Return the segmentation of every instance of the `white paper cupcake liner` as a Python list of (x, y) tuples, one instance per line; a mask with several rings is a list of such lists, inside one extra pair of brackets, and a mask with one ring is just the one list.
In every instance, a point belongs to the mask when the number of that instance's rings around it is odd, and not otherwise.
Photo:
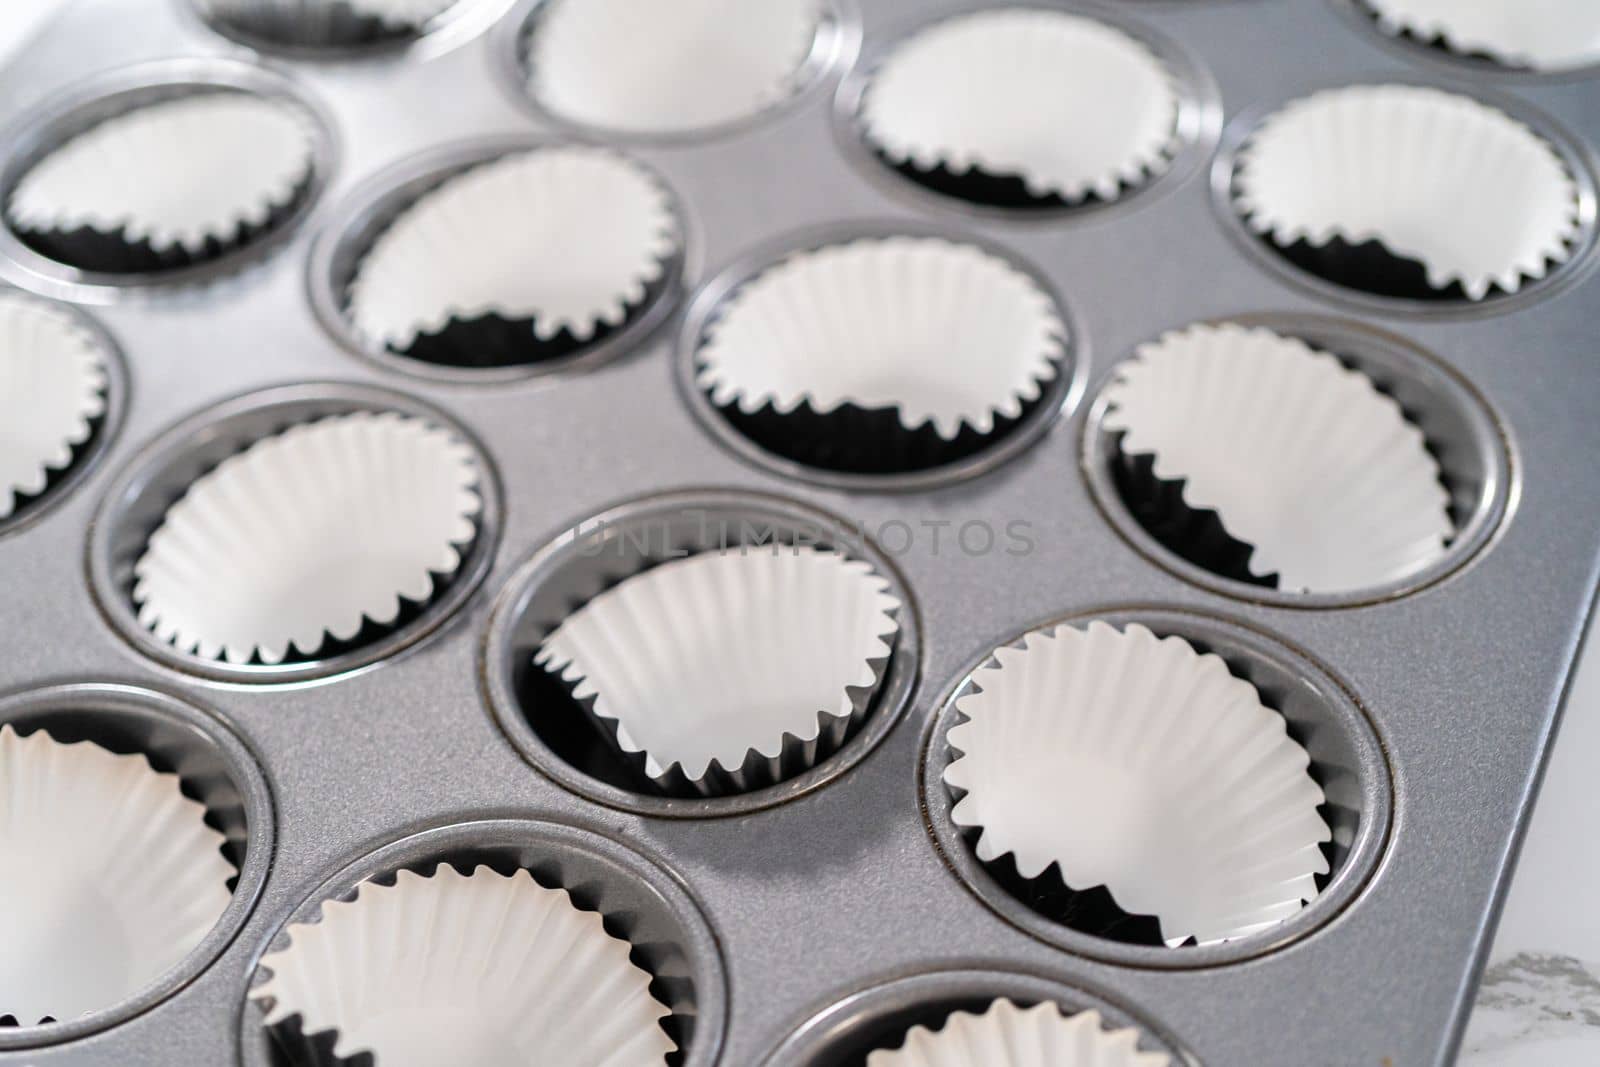
[(366, 621), (382, 626), (395, 622), (405, 601), (424, 604), (459, 567), (465, 546), (476, 536), (481, 500), (476, 488), (482, 474), (468, 444), (419, 418), (390, 413), (358, 412), (300, 424), (257, 442), (198, 479), (168, 511), (135, 567), (133, 595), (142, 624), (179, 650), (234, 663), (281, 663), (294, 651), (310, 658), (331, 638), (346, 642), (356, 637)]
[(721, 125), (752, 115), (794, 94), (823, 15), (820, 0), (657, 0), (643, 5), (632, 0), (551, 0), (531, 23), (526, 48), (530, 92), (545, 108), (569, 121), (631, 133), (671, 134)]
[(1579, 226), (1577, 183), (1551, 144), (1520, 121), (1468, 97), (1417, 86), (1384, 83), (1327, 90), (1296, 100), (1266, 119), (1240, 150), (1235, 179), (1235, 204), (1251, 228), (1283, 247), (1302, 240), (1319, 247), (1338, 237), (1352, 245), (1375, 239), (1391, 254), (1421, 262), (1429, 285), (1439, 291), (1458, 283), (1469, 299), (1482, 300), (1496, 287), (1509, 294), (1568, 258)]
[(93, 422), (106, 412), (108, 382), (105, 355), (96, 336), (66, 310), (20, 294), (0, 292), (0, 520), (11, 516), (26, 500), (45, 491), (52, 473), (66, 470), (93, 432)]
[(86, 228), (133, 243), (147, 243), (156, 253), (175, 248), (196, 257), (211, 243), (227, 245), (249, 228), (262, 226), (292, 203), (308, 181), (314, 161), (316, 130), (311, 116), (293, 104), (237, 91), (197, 91), (184, 96), (147, 104), (100, 122), (51, 151), (22, 176), (6, 207), (12, 227), (26, 231), (72, 231)]
[(981, 435), (995, 429), (997, 417), (1017, 418), (1059, 372), (1066, 330), (1049, 296), (1024, 272), (980, 248), (936, 238), (899, 236), (863, 239), (796, 253), (734, 291), (697, 352), (698, 383), (715, 404), (752, 414), (766, 407), (785, 415), (804, 405), (824, 414), (846, 405), (864, 409), (893, 408), (901, 427), (910, 431), (929, 424), (943, 440), (955, 439), (965, 425)]
[(204, 806), (182, 795), (177, 775), (156, 773), (142, 755), (118, 755), (89, 742), (60, 744), (41, 730), (22, 737), (9, 725), (0, 725), (0, 946), (0, 1013), (27, 1027), (49, 1019), (64, 1022), (112, 1006), (136, 994), (180, 962), (202, 941), (230, 902), (229, 880), (237, 873), (220, 852), (225, 837), (205, 824)]
[(1505, 65), (1545, 71), (1559, 71), (1600, 62), (1600, 7), (1587, 0), (1362, 0), (1382, 28), (1391, 35), (1408, 34), (1425, 42), (1436, 42), (1458, 54), (1489, 57)]
[(630, 962), (630, 943), (607, 934), (600, 913), (578, 910), (565, 890), (541, 887), (524, 869), (506, 877), (482, 865), (468, 876), (442, 864), (431, 877), (402, 869), (391, 886), (367, 881), (352, 900), (323, 903), (320, 920), (289, 926), (289, 946), (266, 955), (260, 963), (272, 976), (250, 993), (266, 1010), (266, 1024), (273, 1027), (298, 1015), (305, 1036), (336, 1030), (333, 1055), (346, 1058), (367, 1051), (384, 1067), (437, 1067), (447, 1063), (484, 1067), (551, 1063), (613, 1067), (663, 1065), (676, 1046), (659, 1024), (670, 1010), (650, 994), (651, 975)]
[(1182, 501), (1193, 510), (1214, 510), (1227, 533), (1252, 547), (1247, 566), (1257, 578), (1277, 575), (1279, 589), (1328, 593), (1373, 587), (1414, 573), (1442, 556), (1455, 531), (1440, 469), (1419, 428), (1369, 378), (1299, 340), (1263, 329), (1225, 323), (1195, 325), (1140, 347), (1106, 388), (1105, 429), (1124, 434), (1118, 447), (1125, 456), (1151, 455), (1156, 478), (1181, 482)]
[(897, 47), (876, 71), (862, 98), (861, 119), (868, 142), (892, 162), (927, 171), (943, 167), (958, 175), (976, 170), (988, 175), (1019, 177), (1030, 196), (1077, 202), (1092, 194), (1107, 201), (1164, 169), (1174, 150), (1180, 96), (1170, 72), (1148, 47), (1121, 30), (1083, 16), (1029, 8), (1003, 8), (948, 19), (922, 31)]
[(937, 1030), (919, 1024), (908, 1031), (901, 1048), (869, 1052), (865, 1067), (1168, 1067), (1172, 1061), (1166, 1053), (1138, 1049), (1140, 1034), (1136, 1028), (1107, 1029), (1098, 1010), (1065, 1015), (1057, 1004), (1045, 1002), (1026, 1009), (1006, 999), (997, 999), (984, 1012), (954, 1011)]
[(741, 789), (778, 780), (785, 770), (828, 754), (870, 710), (870, 699), (882, 677), (899, 628), (888, 581), (866, 563), (816, 548), (772, 547), (742, 551), (708, 552), (660, 564), (624, 580), (576, 610), (541, 644), (535, 663), (563, 680), (625, 753), (643, 753), (645, 773), (659, 781), (679, 773), (703, 793), (722, 783)]
[(564, 331), (583, 343), (606, 327), (618, 327), (645, 301), (649, 287), (661, 279), (680, 239), (670, 195), (652, 175), (620, 154), (599, 147), (565, 146), (522, 151), (469, 169), (422, 196), (395, 220), (360, 260), (349, 293), (349, 313), (356, 329), (379, 345), (404, 352), (424, 333), (437, 333), (450, 322), (492, 314), (511, 320), (532, 320), (528, 342), (549, 341)]
[(1325, 794), (1308, 773), (1308, 753), (1288, 736), (1283, 716), (1263, 705), (1255, 687), (1231, 674), (1221, 657), (1199, 653), (1181, 637), (1159, 638), (1137, 623), (1120, 631), (1100, 621), (1084, 627), (1060, 626), (1026, 635), (1021, 648), (1004, 647), (972, 677), (977, 689), (956, 705), (966, 720), (948, 730), (947, 743), (958, 756), (945, 769), (944, 782), (963, 794), (950, 813), (955, 825), (977, 833), (976, 857), (985, 864), (1009, 856), (1023, 879), (1036, 879), (1053, 867), (1070, 890), (1103, 886), (1126, 913), (1154, 916), (1167, 945), (1233, 940), (1285, 920), (1318, 894), (1317, 876), (1330, 871), (1320, 846), (1332, 833), (1318, 811)]

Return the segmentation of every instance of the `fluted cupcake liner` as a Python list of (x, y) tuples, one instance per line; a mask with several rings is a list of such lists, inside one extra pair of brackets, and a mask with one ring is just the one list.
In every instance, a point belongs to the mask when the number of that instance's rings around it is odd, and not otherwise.
[(276, 663), (315, 656), (329, 644), (358, 642), (369, 632), (396, 626), (450, 581), (477, 532), (482, 473), (468, 444), (422, 419), (391, 412), (360, 411), (302, 423), (256, 442), (195, 481), (165, 515), (134, 568), (133, 596), (141, 624), (180, 650), (231, 663)]
[(1405, 35), (1464, 56), (1486, 58), (1506, 66), (1543, 71), (1561, 71), (1600, 62), (1600, 8), (1586, 0), (1544, 0), (1538, 4), (1520, 0), (1360, 0), (1386, 34)]
[(927, 469), (969, 455), (998, 441), (1042, 399), (1046, 384), (1062, 373), (1067, 331), (1048, 294), (1026, 273), (979, 247), (930, 237), (865, 238), (796, 253), (735, 289), (705, 331), (696, 354), (697, 383), (728, 420), (769, 451), (823, 469), (874, 472)]
[(1471, 98), (1431, 88), (1397, 83), (1328, 89), (1294, 101), (1267, 118), (1240, 148), (1232, 191), (1236, 208), (1254, 232), (1304, 267), (1338, 283), (1387, 295), (1483, 300), (1493, 292), (1512, 293), (1569, 259), (1578, 230), (1579, 201), (1575, 179), (1552, 144), (1519, 120)]
[(573, 145), (539, 148), (505, 155), (453, 175), (406, 207), (360, 258), (347, 295), (347, 312), (357, 331), (379, 347), (427, 361), (462, 366), (505, 366), (556, 358), (593, 345), (631, 320), (658, 294), (682, 241), (670, 195), (650, 171), (609, 149)]
[(1229, 576), (1299, 592), (1336, 593), (1372, 587), (1413, 574), (1442, 556), (1454, 535), (1448, 490), (1420, 429), (1365, 375), (1299, 340), (1259, 327), (1225, 323), (1194, 325), (1139, 348), (1107, 385), (1103, 428), (1119, 436), (1119, 490), (1149, 532), (1188, 558)]
[(1320, 811), (1325, 793), (1308, 772), (1309, 756), (1288, 734), (1283, 716), (1264, 705), (1255, 687), (1230, 673), (1223, 660), (1176, 637), (1159, 638), (1137, 623), (1120, 630), (1099, 621), (1082, 628), (1064, 625), (1027, 634), (1020, 646), (996, 649), (993, 662), (973, 674), (974, 691), (956, 705), (963, 719), (945, 737), (955, 757), (944, 772), (944, 781), (958, 798), (950, 814), (957, 827), (976, 834), (975, 855), (986, 866), (1008, 859), (1024, 882), (1054, 873), (1074, 892), (1102, 887), (1128, 916), (1154, 916), (1166, 945), (1209, 944), (1243, 937), (1286, 920), (1316, 896), (1330, 865), (1321, 848), (1332, 834)]
[(1180, 94), (1170, 71), (1146, 45), (1121, 30), (1088, 17), (1033, 8), (1002, 8), (949, 18), (919, 32), (895, 48), (874, 73), (863, 95), (859, 118), (867, 141), (885, 160), (916, 181), (945, 193), (982, 203), (1027, 207), (1113, 200), (1164, 170), (1175, 152)]
[(0, 519), (7, 518), (38, 496), (77, 459), (106, 411), (108, 382), (105, 353), (99, 339), (67, 310), (18, 293), (0, 292)]
[(565, 889), (544, 887), (526, 869), (503, 875), (484, 865), (464, 873), (442, 863), (431, 875), (399, 870), (390, 884), (373, 880), (360, 885), (352, 899), (323, 902), (318, 918), (287, 927), (288, 945), (264, 956), (260, 964), (269, 977), (250, 991), (281, 1049), (296, 1067), (335, 1067), (344, 1059), (366, 1052), (385, 1067), (436, 1067), (440, 1064), (506, 1065), (554, 1062), (611, 1067), (664, 1065), (676, 1046), (661, 1025), (671, 1011), (651, 993), (652, 975), (631, 961), (634, 945), (607, 932), (600, 913), (579, 908)]
[(47, 257), (88, 271), (129, 274), (177, 269), (220, 258), (283, 223), (308, 192), (315, 164), (315, 121), (298, 105), (237, 90), (196, 89), (179, 96), (140, 105), (101, 121), (47, 152), (25, 172), (4, 207), (8, 223), (23, 241)]
[(200, 11), (217, 25), (265, 42), (295, 47), (344, 48), (401, 40), (422, 34), (430, 23), (459, 0), (194, 0)]
[(868, 714), (895, 644), (899, 603), (889, 592), (889, 583), (866, 563), (814, 547), (770, 546), (703, 553), (662, 563), (629, 576), (571, 612), (540, 646), (535, 664), (561, 681), (592, 717), (600, 731), (663, 792), (709, 795), (748, 791), (792, 777), (834, 752)]
[(1111, 458), (1113, 482), (1121, 499), (1140, 526), (1166, 548), (1190, 562), (1220, 576), (1248, 584), (1277, 589), (1280, 577), (1275, 573), (1256, 574), (1249, 564), (1255, 547), (1231, 535), (1215, 509), (1196, 507), (1185, 498), (1183, 480), (1161, 478), (1156, 472), (1153, 454), (1130, 454), (1117, 447)]
[(228, 906), (235, 870), (221, 852), (225, 837), (205, 823), (205, 807), (183, 795), (177, 775), (156, 772), (144, 756), (115, 754), (91, 742), (59, 743), (41, 729), (24, 736), (9, 724), (0, 725), (0, 946), (0, 1013), (27, 1027), (49, 1020), (64, 1022), (127, 1000), (173, 968), (201, 942)]
[(1140, 1050), (1140, 1031), (1135, 1027), (1108, 1028), (1096, 1009), (1069, 1014), (1052, 1002), (1025, 1007), (1003, 997), (990, 1003), (983, 1011), (955, 1010), (936, 1029), (920, 1024), (911, 1028), (898, 1048), (874, 1050), (866, 1058), (866, 1067), (1166, 1067), (1173, 1062), (1165, 1052)]
[(631, 133), (669, 134), (722, 125), (752, 115), (794, 94), (823, 16), (820, 0), (660, 0), (642, 5), (626, 0), (549, 0), (531, 22), (525, 46), (529, 91), (546, 109), (570, 121)]

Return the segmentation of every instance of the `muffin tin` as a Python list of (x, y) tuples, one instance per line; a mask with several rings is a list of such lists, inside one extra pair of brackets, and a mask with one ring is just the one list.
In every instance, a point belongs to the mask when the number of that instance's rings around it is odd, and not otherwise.
[[(1506, 71), (1384, 33), (1354, 0), (1034, 4), (1103, 20), (1150, 44), (1179, 86), (1174, 143), (1159, 176), (1106, 202), (1019, 209), (965, 200), (899, 175), (863, 142), (858, 114), (864, 82), (901, 39), (938, 19), (1002, 4), (865, 0), (820, 5), (822, 27), (787, 96), (726, 124), (668, 134), (609, 132), (555, 117), (527, 95), (523, 43), (539, 3), (462, 0), (417, 36), (323, 54), (218, 34), (188, 0), (148, 5), (136, 20), (115, 0), (78, 0), (0, 75), (9, 156), (0, 163), (0, 195), (71, 126), (172, 85), (217, 84), (301, 101), (321, 125), (313, 180), (291, 214), (232, 258), (132, 282), (55, 263), (0, 232), (0, 276), (105, 330), (108, 408), (80, 456), (0, 531), (10, 611), (0, 614), (0, 721), (67, 727), (177, 772), (213, 816), (241, 873), (224, 917), (176, 967), (127, 1000), (60, 1025), (0, 1028), (0, 1065), (281, 1064), (251, 992), (286, 931), (368, 879), (482, 865), (563, 888), (633, 946), (687, 1066), (846, 1064), (999, 999), (1090, 1011), (1180, 1064), (1327, 1063), (1447, 1063), (1455, 1049), (1600, 571), (1600, 372), (1593, 358), (1595, 76)], [(1216, 944), (1173, 947), (1103, 937), (1057, 920), (976, 855), (950, 816), (945, 736), (976, 671), (1031, 629), (1096, 620), (1182, 637), (1254, 685), (1308, 755), (1331, 839), (1316, 897), (1282, 924)], [(1393, 582), (1339, 593), (1298, 594), (1208, 570), (1145, 528), (1119, 481), (1119, 436), (1105, 423), (1105, 387), (1136, 347), (1197, 322), (1257, 324), (1332, 354), (1395, 399), (1438, 462), (1454, 532), (1441, 557)], [(1063, 327), (1058, 371), (1004, 439), (950, 463), (910, 472), (831, 471), (772, 453), (727, 420), (697, 382), (696, 352), (728, 298), (765, 268), (802, 249), (897, 236), (977, 246), (1037, 281)], [(533, 653), (566, 612), (624, 576), (678, 552), (771, 540), (828, 545), (871, 564), (900, 605), (891, 655), (835, 751), (703, 794), (660, 787), (534, 676)], [(279, 663), (209, 660), (161, 642), (138, 621), (132, 573), (146, 540), (187, 485), (251, 443), (293, 424), (358, 411), (395, 411), (446, 428), (476, 455), (482, 510), (453, 578), (390, 625)], [(1481, 302), (1403, 299), (1349, 291), (1291, 264), (1252, 234), (1231, 203), (1236, 151), (1265, 116), (1322, 88), (1391, 83), (1430, 85), (1490, 102), (1549, 138), (1576, 181), (1572, 254), (1541, 280)], [(642, 311), (595, 346), (529, 367), (447, 367), (371, 349), (345, 323), (342, 300), (359, 255), (412, 197), (463, 167), (515, 150), (572, 142), (617, 149), (661, 181), (679, 221), (679, 246)]]

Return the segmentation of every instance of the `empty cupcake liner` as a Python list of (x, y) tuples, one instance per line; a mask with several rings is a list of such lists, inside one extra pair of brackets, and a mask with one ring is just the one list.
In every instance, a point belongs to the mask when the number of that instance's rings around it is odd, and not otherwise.
[(1106, 388), (1105, 430), (1122, 434), (1118, 447), (1122, 457), (1150, 457), (1155, 486), (1145, 485), (1146, 499), (1129, 502), (1162, 522), (1178, 511), (1214, 512), (1224, 531), (1249, 549), (1244, 564), (1251, 577), (1297, 592), (1336, 593), (1377, 586), (1413, 574), (1443, 556), (1454, 534), (1449, 495), (1421, 430), (1365, 375), (1301, 341), (1263, 328), (1226, 323), (1193, 325), (1138, 348)]
[(1465, 56), (1485, 56), (1503, 65), (1543, 71), (1559, 71), (1600, 62), (1600, 8), (1586, 0), (1361, 0), (1384, 31), (1393, 35), (1406, 34)]
[(1165, 1052), (1139, 1050), (1140, 1031), (1135, 1027), (1108, 1029), (1096, 1009), (1068, 1014), (1052, 1001), (1024, 1007), (1004, 998), (995, 1000), (982, 1012), (961, 1010), (951, 1013), (938, 1029), (917, 1024), (908, 1031), (900, 1048), (872, 1051), (866, 1058), (866, 1067), (1168, 1067), (1173, 1061)]
[(1020, 204), (1077, 203), (1092, 196), (1109, 202), (1166, 168), (1175, 151), (1180, 93), (1171, 72), (1146, 45), (1123, 31), (1085, 16), (1031, 8), (1003, 8), (947, 19), (912, 36), (888, 55), (865, 89), (859, 114), (867, 141), (877, 152), (919, 181), (972, 200)]
[(572, 612), (542, 643), (534, 662), (568, 686), (624, 756), (642, 757), (644, 773), (664, 792), (687, 791), (707, 795), (747, 791), (791, 777), (835, 751), (869, 713), (899, 631), (899, 601), (888, 592), (890, 583), (867, 563), (814, 547), (775, 547), (703, 553), (665, 562), (628, 577)]
[(1027, 634), (1020, 647), (1002, 647), (972, 678), (977, 689), (956, 704), (964, 720), (947, 732), (954, 757), (942, 777), (959, 798), (950, 813), (954, 824), (975, 837), (976, 857), (987, 865), (1006, 857), (1023, 880), (1057, 881), (1069, 891), (1101, 887), (1131, 916), (1154, 916), (1166, 945), (1209, 944), (1242, 937), (1286, 920), (1316, 896), (1329, 864), (1320, 847), (1332, 834), (1318, 810), (1326, 796), (1308, 772), (1309, 756), (1287, 733), (1284, 717), (1263, 705), (1255, 687), (1230, 673), (1225, 662), (1177, 637), (1160, 638), (1136, 623), (1120, 631), (1098, 620), (1082, 628), (1064, 625)]
[(458, 365), (506, 365), (556, 357), (594, 343), (626, 322), (647, 303), (662, 282), (681, 242), (672, 201), (665, 187), (644, 168), (610, 149), (561, 145), (510, 154), (462, 171), (418, 198), (383, 232), (359, 261), (348, 291), (348, 314), (356, 329), (374, 344), (402, 354)]
[(430, 23), (459, 0), (195, 0), (201, 12), (215, 23), (265, 41), (292, 46), (349, 47), (414, 36), (424, 32)]
[(436, 1067), (440, 1064), (511, 1065), (549, 1063), (619, 1067), (664, 1063), (676, 1046), (660, 1024), (671, 1012), (650, 993), (651, 975), (630, 961), (631, 944), (607, 933), (600, 913), (578, 909), (566, 890), (544, 888), (524, 869), (505, 876), (483, 865), (466, 874), (441, 864), (431, 876), (400, 870), (391, 885), (365, 881), (351, 900), (324, 902), (318, 919), (288, 926), (288, 945), (263, 957), (261, 965), (271, 976), (249, 994), (265, 1009), (265, 1021), (299, 1067), (328, 1067), (365, 1051), (386, 1067)]
[(631, 133), (674, 134), (726, 124), (758, 112), (796, 93), (824, 13), (821, 0), (658, 0), (646, 5), (627, 0), (549, 0), (531, 23), (525, 44), (529, 91), (548, 110), (572, 122)]
[(95, 334), (64, 309), (19, 294), (0, 292), (0, 520), (8, 517), (47, 488), (53, 477), (66, 470), (78, 457), (107, 408), (108, 375), (103, 348)]
[(91, 742), (59, 743), (41, 730), (22, 737), (11, 725), (0, 725), (0, 945), (0, 1013), (26, 1027), (47, 1021), (65, 1022), (123, 1001), (158, 979), (198, 946), (229, 904), (235, 871), (220, 851), (225, 837), (205, 824), (205, 807), (183, 795), (177, 775), (157, 773), (142, 755), (117, 755)]
[(818, 467), (879, 471), (933, 467), (979, 450), (1005, 434), (1043, 397), (1044, 385), (1062, 373), (1067, 331), (1050, 297), (1031, 276), (984, 249), (933, 237), (892, 236), (865, 238), (798, 252), (733, 290), (707, 328), (696, 353), (697, 384), (730, 422), (765, 448)]
[(477, 487), (483, 475), (468, 444), (420, 418), (389, 412), (359, 411), (303, 423), (256, 442), (196, 480), (167, 512), (134, 568), (133, 598), (140, 623), (163, 641), (207, 659), (270, 664), (315, 656), (330, 641), (357, 642), (367, 628), (397, 626), (409, 607), (427, 603), (453, 576), (475, 534), (482, 503)]
[(119, 273), (172, 269), (219, 257), (280, 222), (305, 193), (313, 171), (317, 133), (312, 116), (298, 105), (241, 91), (207, 89), (138, 106), (97, 123), (47, 153), (22, 175), (6, 205), (7, 220), (21, 238), (44, 255), (83, 269)]
[(1350, 255), (1370, 241), (1384, 254), (1418, 265), (1433, 295), (1445, 295), (1457, 285), (1468, 300), (1484, 300), (1495, 288), (1510, 294), (1570, 258), (1579, 227), (1578, 186), (1553, 145), (1518, 119), (1468, 97), (1414, 85), (1386, 84), (1329, 89), (1297, 100), (1267, 118), (1239, 150), (1232, 195), (1248, 226), (1283, 251), (1303, 242), (1309, 266), (1355, 288), (1380, 289), (1385, 268)]

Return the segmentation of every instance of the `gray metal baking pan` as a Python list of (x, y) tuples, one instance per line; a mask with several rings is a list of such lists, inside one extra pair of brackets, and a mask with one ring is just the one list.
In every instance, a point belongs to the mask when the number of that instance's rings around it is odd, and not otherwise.
[[(221, 79), (309, 99), (329, 124), (315, 198), (260, 254), (160, 286), (125, 287), (44, 265), (6, 244), (6, 281), (79, 304), (114, 337), (125, 363), (93, 462), (0, 534), (6, 608), (0, 615), (0, 717), (39, 722), (67, 686), (118, 719), (120, 737), (169, 736), (199, 708), (208, 726), (195, 751), (246, 771), (229, 808), (256, 820), (243, 849), (248, 897), (196, 962), (138, 1002), (53, 1038), (38, 1027), (0, 1032), (0, 1065), (217, 1067), (265, 1056), (246, 996), (256, 961), (292, 915), (365, 874), (468, 846), (499, 855), (572, 847), (575, 867), (640, 879), (620, 890), (657, 930), (676, 931), (695, 980), (690, 1064), (825, 1064), (921, 1005), (1009, 995), (1100, 1008), (1181, 1057), (1205, 1064), (1415, 1065), (1452, 1060), (1595, 592), (1600, 544), (1600, 370), (1595, 350), (1600, 288), (1588, 233), (1572, 263), (1520, 295), (1464, 309), (1355, 297), (1285, 267), (1252, 243), (1216, 193), (1232, 145), (1262, 110), (1324, 86), (1387, 78), (1458, 88), (1532, 116), (1588, 175), (1600, 126), (1600, 81), (1592, 71), (1547, 77), (1505, 72), (1383, 36), (1345, 0), (1157, 0), (1065, 6), (1141, 28), (1187, 76), (1186, 147), (1163, 177), (1111, 206), (1022, 217), (966, 208), (912, 186), (871, 159), (841, 116), (865, 66), (907, 28), (970, 3), (838, 0), (804, 88), (793, 100), (735, 126), (680, 139), (620, 138), (564, 125), (528, 102), (514, 85), (517, 29), (537, 5), (474, 0), (417, 42), (329, 58), (255, 51), (210, 29), (183, 0), (77, 0), (0, 74), (7, 160), (36, 147), (40, 117), (82, 97), (179, 78)], [(1195, 952), (1116, 948), (1043, 925), (975, 873), (943, 819), (936, 723), (972, 668), (1033, 625), (1091, 614), (1153, 619), (1224, 653), (1238, 670), (1304, 690), (1284, 703), (1336, 728), (1326, 759), (1346, 765), (1344, 862), (1319, 903), (1272, 936)], [(639, 804), (613, 789), (542, 771), (538, 740), (505, 728), (505, 661), (533, 580), (580, 523), (664, 491), (840, 516), (876, 535), (906, 590), (917, 637), (897, 666), (905, 702), (839, 769), (754, 804)], [(238, 676), (156, 653), (127, 627), (115, 548), (139, 509), (167, 428), (251, 408), (239, 396), (282, 387), (270, 396), (328, 411), (393, 391), (449, 416), (484, 449), (500, 500), (460, 600), (372, 654), (279, 675)], [(1301, 600), (1214, 580), (1147, 540), (1106, 493), (1092, 399), (1115, 363), (1143, 341), (1196, 320), (1262, 315), (1336, 342), (1442, 410), (1464, 457), (1463, 546), (1433, 573), (1365, 597)], [(945, 476), (895, 484), (825, 477), (751, 453), (685, 387), (688, 339), (720, 286), (797, 241), (896, 230), (971, 238), (1028, 265), (1059, 300), (1073, 341), (1065, 384), (1019, 446)], [(666, 313), (592, 357), (537, 374), (451, 375), (368, 355), (328, 321), (327, 277), (376, 190), (417, 173), (418, 161), (509, 139), (611, 141), (657, 170), (680, 201), (687, 242)], [(968, 553), (949, 538), (964, 523), (1028, 523), (1030, 550)]]

